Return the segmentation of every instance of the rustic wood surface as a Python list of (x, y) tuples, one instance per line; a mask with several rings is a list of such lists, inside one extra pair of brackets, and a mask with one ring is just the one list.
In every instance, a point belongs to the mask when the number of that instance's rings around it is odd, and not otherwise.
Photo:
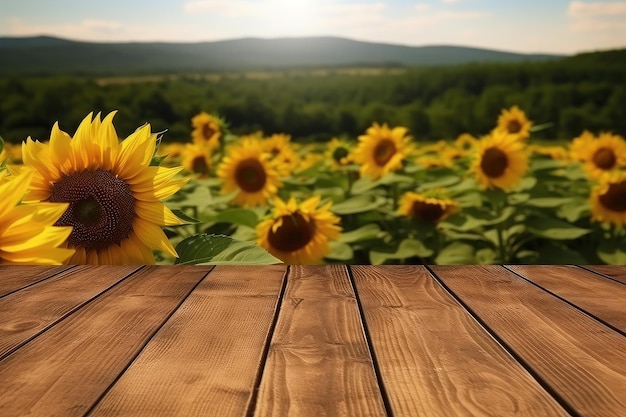
[(181, 266), (89, 267), (0, 266), (0, 416), (155, 416), (217, 416), (221, 417), (310, 416), (626, 416), (626, 266), (340, 266), (275, 266)]

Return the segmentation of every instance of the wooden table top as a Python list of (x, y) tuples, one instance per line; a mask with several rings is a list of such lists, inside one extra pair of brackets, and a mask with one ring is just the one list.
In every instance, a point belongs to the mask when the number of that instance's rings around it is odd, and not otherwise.
[(626, 416), (626, 266), (276, 266), (199, 266), (89, 267), (0, 266), (0, 416), (13, 416), (221, 416), (429, 416)]

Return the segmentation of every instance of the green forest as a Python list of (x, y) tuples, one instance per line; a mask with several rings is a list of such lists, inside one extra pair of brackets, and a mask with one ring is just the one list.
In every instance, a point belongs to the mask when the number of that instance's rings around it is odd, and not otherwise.
[(124, 74), (106, 79), (90, 76), (4, 76), (0, 78), (0, 134), (7, 142), (20, 142), (30, 136), (35, 139), (46, 140), (53, 122), (59, 121), (61, 128), (72, 133), (86, 114), (92, 111), (106, 113), (117, 108), (116, 125), (120, 136), (125, 136), (145, 122), (149, 122), (154, 132), (167, 130), (165, 141), (190, 141), (190, 119), (202, 110), (224, 118), (234, 134), (244, 134), (260, 130), (267, 134), (288, 133), (297, 141), (326, 141), (334, 137), (356, 137), (374, 122), (406, 126), (418, 141), (452, 139), (465, 132), (478, 136), (491, 131), (500, 110), (517, 104), (535, 124), (547, 127), (533, 134), (533, 138), (547, 140), (569, 140), (586, 129), (595, 132), (608, 131), (626, 136), (626, 49), (585, 54), (550, 62), (472, 64), (449, 66), (413, 68), (379, 68), (373, 71), (349, 71), (339, 68), (266, 71), (262, 73), (238, 72), (219, 74), (157, 74), (151, 77), (124, 78)]

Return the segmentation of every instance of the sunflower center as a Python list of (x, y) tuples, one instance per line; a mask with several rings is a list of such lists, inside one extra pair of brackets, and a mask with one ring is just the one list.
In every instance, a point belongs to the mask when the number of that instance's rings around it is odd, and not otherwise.
[(52, 191), (48, 201), (69, 203), (69, 207), (55, 224), (57, 226), (72, 226), (73, 230), (68, 239), (68, 246), (73, 247), (81, 247), (87, 250), (101, 250), (112, 244), (119, 244), (123, 239), (128, 238), (133, 229), (133, 220), (135, 216), (134, 199), (132, 192), (128, 184), (108, 171), (88, 170), (61, 177), (59, 181), (53, 184)]
[(316, 229), (314, 221), (308, 221), (298, 212), (292, 213), (294, 214), (282, 216), (282, 224), (278, 227), (276, 231), (270, 229), (268, 240), (271, 246), (283, 252), (294, 252), (306, 246), (312, 239), (315, 233)]
[(264, 188), (267, 179), (267, 175), (263, 166), (259, 160), (250, 158), (242, 161), (238, 165), (235, 172), (235, 179), (239, 187), (243, 190), (251, 193), (260, 191)]
[(510, 134), (511, 133), (515, 134), (520, 132), (522, 128), (522, 124), (517, 120), (512, 120), (508, 122), (507, 129)]
[(508, 159), (505, 153), (501, 150), (497, 148), (491, 147), (486, 150), (483, 155), (480, 166), (482, 171), (488, 176), (492, 178), (496, 178), (503, 175), (508, 165)]
[(349, 154), (348, 150), (342, 147), (337, 147), (334, 151), (332, 155), (333, 159), (338, 163), (341, 163), (342, 159), (348, 156)]
[(206, 161), (206, 159), (202, 156), (196, 156), (192, 161), (191, 167), (192, 167), (193, 172), (199, 173), (202, 174), (208, 174), (209, 170), (209, 167)]
[(608, 170), (612, 169), (615, 165), (617, 161), (615, 154), (610, 148), (602, 147), (595, 152), (593, 156), (593, 161), (596, 166), (604, 170)]
[(441, 218), (445, 211), (441, 205), (437, 204), (430, 204), (425, 202), (419, 201), (415, 201), (412, 206), (411, 213), (414, 219), (423, 221), (431, 223), (435, 223)]
[(618, 212), (626, 212), (626, 180), (616, 183), (611, 183), (606, 193), (600, 196), (599, 200), (604, 207), (610, 210)]
[(216, 132), (209, 124), (205, 124), (204, 126), (203, 124), (202, 131), (203, 137), (207, 139), (211, 139)]
[(378, 143), (374, 149), (373, 157), (375, 162), (378, 166), (384, 166), (393, 156), (396, 152), (396, 147), (394, 142), (388, 139), (384, 139)]

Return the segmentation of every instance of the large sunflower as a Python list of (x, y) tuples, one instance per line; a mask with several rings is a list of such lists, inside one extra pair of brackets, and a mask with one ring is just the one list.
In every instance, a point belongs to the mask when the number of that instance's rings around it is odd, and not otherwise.
[(497, 131), (493, 131), (492, 135), (482, 138), (476, 147), (477, 155), (472, 165), (472, 169), (475, 173), (478, 182), (485, 187), (489, 188), (496, 187), (506, 190), (512, 188), (519, 182), (526, 172), (528, 168), (528, 158), (524, 148), (524, 144), (518, 140), (516, 136)]
[(369, 176), (375, 180), (393, 171), (401, 169), (404, 160), (413, 149), (410, 143), (411, 137), (407, 135), (408, 129), (404, 127), (395, 127), (391, 130), (386, 124), (380, 125), (374, 122), (373, 125), (367, 129), (366, 134), (359, 136), (359, 143), (354, 152), (354, 161), (361, 165), (360, 172), (362, 176)]
[(238, 143), (230, 147), (227, 154), (218, 167), (217, 176), (223, 180), (222, 193), (226, 194), (237, 191), (233, 201), (236, 204), (247, 207), (263, 205), (277, 193), (282, 184), (279, 173), (270, 161), (270, 154), (263, 151), (261, 141), (253, 137), (244, 138)]
[(509, 134), (515, 135), (521, 139), (527, 139), (530, 135), (530, 130), (532, 123), (527, 117), (524, 111), (522, 111), (518, 106), (514, 106), (509, 109), (503, 109), (498, 118), (496, 130)]
[(207, 145), (213, 149), (219, 147), (223, 122), (219, 118), (205, 112), (201, 112), (192, 118), (191, 122), (193, 129), (191, 134), (193, 142), (200, 145)]
[(150, 165), (156, 146), (156, 136), (151, 133), (149, 124), (142, 126), (120, 143), (112, 121), (116, 112), (112, 112), (101, 121), (99, 113), (92, 121), (92, 113), (82, 121), (73, 138), (58, 128), (58, 122), (53, 126), (49, 143), (34, 142), (29, 136), (23, 148), (24, 164), (36, 170), (28, 197), (31, 200), (69, 203), (69, 207), (55, 225), (74, 227), (65, 245), (76, 250), (75, 255), (68, 262), (74, 264), (151, 264), (155, 262), (152, 249), (158, 249), (176, 257), (176, 253), (160, 226), (177, 225), (184, 223), (166, 207), (161, 200), (171, 196), (183, 186), (186, 180), (173, 178), (183, 168), (168, 168)]
[(585, 169), (589, 177), (596, 180), (604, 174), (622, 166), (626, 163), (626, 141), (619, 136), (608, 133), (603, 133), (596, 139), (590, 142), (587, 147), (587, 152), (583, 160)]
[(601, 182), (592, 190), (591, 197), (592, 217), (595, 221), (611, 223), (619, 227), (626, 225), (626, 173), (622, 172), (616, 172), (602, 177)]
[(287, 203), (279, 199), (276, 200), (273, 216), (259, 224), (256, 229), (258, 238), (257, 243), (282, 261), (289, 264), (312, 264), (320, 262), (330, 251), (329, 240), (337, 240), (341, 232), (340, 221), (339, 217), (332, 213), (329, 209), (332, 203), (330, 202), (318, 208), (320, 197), (314, 196), (299, 204), (292, 196)]
[(458, 204), (452, 200), (445, 198), (436, 198), (413, 192), (406, 192), (401, 198), (398, 210), (399, 214), (406, 216), (425, 223), (437, 223), (447, 218), (458, 210)]
[(21, 263), (50, 264), (61, 264), (73, 254), (73, 249), (60, 248), (72, 231), (72, 227), (54, 227), (53, 225), (64, 213), (69, 205), (58, 203), (41, 203), (19, 204), (27, 191), (33, 176), (33, 172), (27, 169), (22, 171), (8, 181), (7, 171), (0, 171), (0, 194), (2, 198), (0, 202), (0, 264), (17, 264)]

